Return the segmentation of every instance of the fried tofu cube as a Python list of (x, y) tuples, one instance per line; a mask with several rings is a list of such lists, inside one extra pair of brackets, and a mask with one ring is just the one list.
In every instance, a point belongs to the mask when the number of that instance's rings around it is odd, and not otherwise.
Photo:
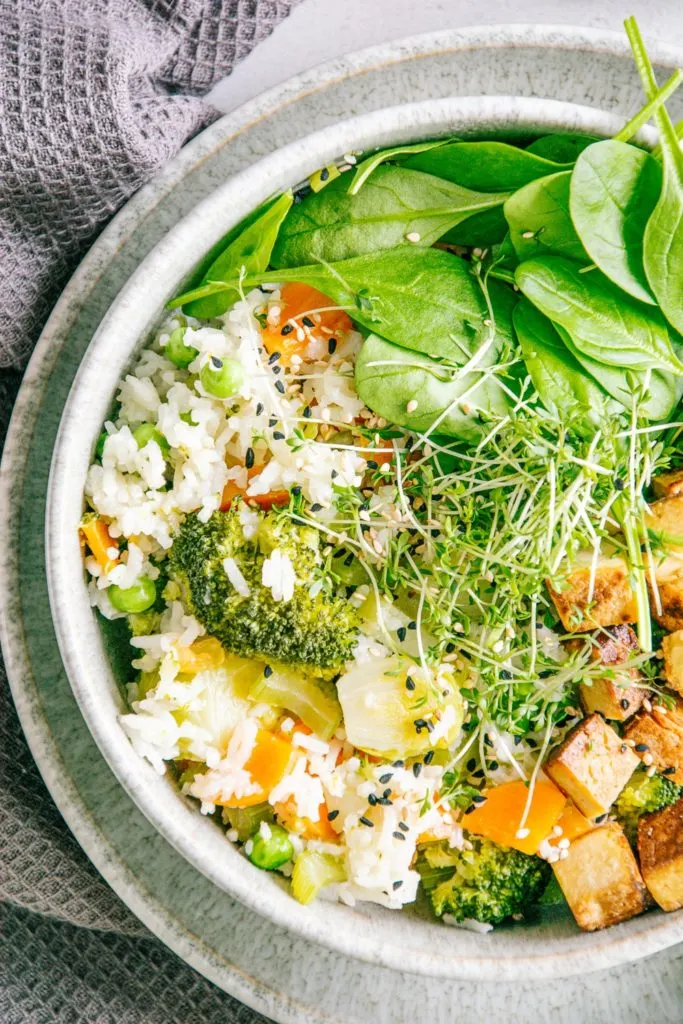
[(609, 809), (638, 765), (638, 757), (631, 748), (623, 744), (618, 734), (599, 714), (592, 714), (576, 726), (551, 754), (545, 766), (545, 772), (588, 818), (594, 818), (605, 814)]
[(611, 822), (586, 833), (571, 841), (567, 858), (553, 863), (554, 873), (578, 925), (584, 930), (593, 931), (622, 922), (644, 911), (647, 905), (647, 892), (635, 858), (623, 830), (615, 823)]
[(651, 713), (641, 712), (625, 728), (624, 738), (635, 743), (635, 751), (647, 765), (654, 765), (656, 769), (678, 784), (683, 786), (683, 701), (677, 699), (673, 707), (666, 713), (656, 705)]
[(653, 488), (655, 495), (659, 498), (665, 498), (683, 496), (683, 469), (679, 469), (673, 471), (662, 473), (655, 477), (652, 481)]
[(587, 714), (598, 712), (608, 719), (625, 721), (639, 709), (645, 696), (645, 690), (637, 684), (643, 677), (636, 667), (615, 671), (617, 667), (627, 662), (632, 655), (640, 650), (636, 635), (629, 625), (617, 625), (597, 633), (592, 639), (591, 657), (613, 671), (603, 677), (595, 677), (589, 682), (583, 682), (580, 686), (581, 703)]
[[(651, 603), (654, 617), (669, 633), (683, 628), (683, 545), (675, 545), (675, 538), (683, 538), (683, 494), (653, 502), (645, 519), (648, 529), (654, 533), (652, 562), (648, 572), (648, 581), (651, 592)], [(655, 578), (657, 597), (654, 595), (650, 577), (653, 573)]]
[(650, 505), (645, 521), (648, 529), (671, 536), (683, 536), (683, 493), (676, 496), (663, 498)]
[(638, 823), (638, 850), (642, 874), (649, 891), (662, 909), (668, 912), (683, 907), (683, 798), (677, 802), (657, 812), (643, 816)]
[(579, 553), (562, 589), (557, 591), (548, 581), (548, 589), (564, 628), (569, 632), (580, 632), (608, 626), (629, 623), (637, 621), (637, 610), (635, 596), (631, 587), (628, 565), (621, 556), (609, 557), (601, 556), (597, 564), (591, 595), (592, 552), (584, 551)]
[(665, 637), (662, 642), (662, 647), (664, 655), (665, 675), (668, 686), (679, 694), (683, 695), (683, 628)]

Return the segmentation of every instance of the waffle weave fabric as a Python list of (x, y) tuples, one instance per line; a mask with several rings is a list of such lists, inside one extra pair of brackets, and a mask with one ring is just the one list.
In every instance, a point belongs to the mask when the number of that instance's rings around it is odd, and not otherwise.
[[(300, 0), (0, 0), (0, 451), (23, 368), (44, 323), (72, 271), (109, 219), (190, 138), (219, 115), (202, 99)], [(213, 987), (157, 942), (108, 888), (73, 839), (49, 796), (23, 737), (0, 659), (0, 1021), (4, 1024), (182, 1024), (186, 1021), (256, 1023), (264, 1019)]]

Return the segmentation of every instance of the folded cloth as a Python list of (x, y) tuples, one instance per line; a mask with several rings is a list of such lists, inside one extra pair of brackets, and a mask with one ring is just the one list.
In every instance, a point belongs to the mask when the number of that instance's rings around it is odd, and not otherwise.
[[(115, 211), (201, 128), (219, 115), (201, 97), (261, 40), (300, 0), (0, 0), (0, 367), (13, 368), (0, 373), (0, 450), (22, 370), (45, 320), (76, 264)], [(20, 728), (0, 660), (0, 1021), (24, 1024), (47, 1020), (54, 1022), (165, 1024), (193, 1020), (250, 1022), (262, 1019), (205, 983), (156, 942), (104, 883), (71, 836), (45, 789)]]

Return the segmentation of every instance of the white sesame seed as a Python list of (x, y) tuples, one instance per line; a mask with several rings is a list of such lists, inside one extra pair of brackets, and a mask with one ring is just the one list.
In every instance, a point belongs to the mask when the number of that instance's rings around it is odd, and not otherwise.
[(237, 830), (231, 829), (226, 832), (226, 836), (229, 841), (233, 843), (237, 843), (239, 836)]
[(302, 328), (298, 328), (296, 332), (296, 337), (299, 342), (304, 341), (306, 337), (306, 333), (304, 329)]
[(347, 163), (354, 165), (357, 163), (357, 158), (351, 153), (345, 153), (343, 156), (343, 160)]
[(570, 841), (566, 838), (561, 838), (557, 844), (559, 849), (564, 850), (568, 849), (570, 845)]
[(534, 232), (530, 230), (522, 233), (521, 237), (524, 239), (530, 239), (534, 238), (535, 232)]
[(489, 327), (493, 326), (493, 321), (489, 318), (487, 318), (483, 320), (483, 322), (484, 326)]
[(412, 231), (405, 235), (406, 240), (412, 243), (416, 243), (421, 240), (421, 236), (419, 232)]
[(649, 766), (653, 765), (654, 760), (653, 755), (649, 752), (645, 752), (642, 757), (642, 760), (645, 765)]
[(460, 633), (460, 634), (464, 633), (464, 627), (462, 623), (458, 622), (453, 625), (453, 629), (456, 633)]
[(408, 413), (413, 413), (418, 407), (418, 401), (413, 399), (408, 402), (406, 408)]
[(648, 768), (647, 767), (646, 773), (647, 777), (653, 777), (656, 773), (656, 766), (653, 765)]
[(383, 473), (389, 473), (391, 469), (390, 463), (387, 462), (383, 462), (380, 467), (380, 471)]
[(516, 833), (516, 838), (521, 840), (527, 838), (530, 834), (530, 829), (526, 828), (519, 828)]
[(669, 713), (668, 709), (665, 705), (661, 704), (657, 704), (656, 707), (657, 712), (661, 714), (667, 715)]
[(647, 698), (646, 697), (643, 701), (643, 705), (644, 709), (648, 712), (652, 712), (652, 706), (651, 701)]
[(473, 412), (473, 408), (471, 404), (467, 402), (462, 402), (461, 407), (462, 411), (467, 415), (469, 415)]

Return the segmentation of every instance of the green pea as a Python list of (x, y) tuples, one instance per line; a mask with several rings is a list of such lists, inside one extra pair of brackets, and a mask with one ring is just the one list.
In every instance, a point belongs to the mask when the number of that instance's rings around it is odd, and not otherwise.
[(183, 327), (178, 327), (171, 334), (168, 341), (165, 346), (165, 354), (168, 359), (177, 366), (184, 369), (197, 357), (199, 353), (197, 349), (185, 343), (185, 336), (187, 328)]
[(151, 441), (156, 442), (164, 454), (169, 451), (169, 443), (154, 424), (146, 422), (137, 427), (133, 432), (133, 437), (137, 443), (139, 449), (143, 448)]
[(209, 360), (202, 369), (200, 375), (201, 382), (207, 394), (222, 399), (230, 398), (240, 390), (245, 381), (245, 373), (243, 368), (237, 360), (230, 358), (223, 360), (212, 355)]
[(142, 576), (130, 587), (123, 589), (113, 585), (108, 588), (108, 594), (111, 603), (116, 610), (127, 614), (143, 612), (150, 608), (156, 600), (156, 588), (154, 582), (148, 577)]
[(107, 432), (103, 431), (99, 436), (95, 448), (95, 458), (97, 461), (101, 461), (103, 457), (104, 451), (104, 446), (106, 441), (109, 436)]
[(252, 845), (251, 850), (248, 855), (249, 860), (256, 866), (262, 869), (271, 871), (276, 870), (293, 858), (293, 847), (287, 831), (278, 825), (270, 825), (270, 836), (266, 839), (260, 832), (256, 833), (250, 841)]

